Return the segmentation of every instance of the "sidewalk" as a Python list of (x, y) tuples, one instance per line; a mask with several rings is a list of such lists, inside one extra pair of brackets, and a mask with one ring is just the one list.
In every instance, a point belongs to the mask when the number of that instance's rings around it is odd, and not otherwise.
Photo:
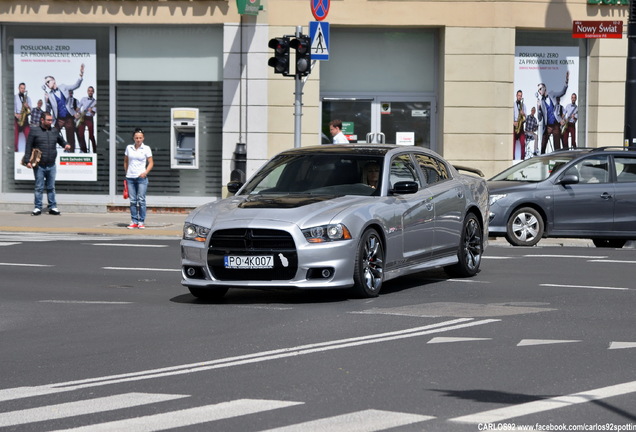
[[(60, 216), (54, 216), (44, 212), (39, 216), (31, 216), (31, 211), (0, 211), (0, 232), (15, 232), (65, 234), (85, 234), (115, 236), (148, 237), (169, 237), (181, 239), (183, 223), (188, 213), (147, 213), (145, 230), (126, 228), (130, 221), (129, 212), (74, 213), (64, 213)], [(543, 238), (538, 244), (539, 247), (595, 247), (590, 239)], [(489, 245), (494, 246), (512, 247), (503, 237), (489, 238)], [(628, 242), (624, 248), (636, 248), (636, 242)]]
[(50, 215), (45, 211), (39, 216), (32, 216), (30, 211), (0, 211), (0, 232), (28, 232), (83, 234), (96, 234), (120, 236), (159, 236), (181, 238), (183, 223), (188, 213), (148, 213), (144, 230), (126, 228), (130, 221), (130, 215), (126, 212), (80, 213), (63, 213), (59, 216)]

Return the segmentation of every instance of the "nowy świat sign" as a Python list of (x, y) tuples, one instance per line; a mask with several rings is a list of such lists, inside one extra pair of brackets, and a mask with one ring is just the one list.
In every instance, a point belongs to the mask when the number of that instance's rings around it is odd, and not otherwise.
[(623, 28), (623, 21), (573, 21), (572, 38), (622, 38)]

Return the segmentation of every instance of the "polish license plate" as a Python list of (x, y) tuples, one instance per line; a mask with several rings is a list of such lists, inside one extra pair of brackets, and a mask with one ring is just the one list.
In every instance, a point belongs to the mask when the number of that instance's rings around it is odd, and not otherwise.
[(273, 256), (236, 256), (233, 255), (229, 256), (224, 256), (224, 264), (225, 268), (232, 269), (269, 269), (274, 267), (274, 263)]

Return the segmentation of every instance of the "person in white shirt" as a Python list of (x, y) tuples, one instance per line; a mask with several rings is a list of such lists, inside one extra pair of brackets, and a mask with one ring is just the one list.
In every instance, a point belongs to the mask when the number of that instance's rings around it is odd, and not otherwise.
[(148, 185), (148, 180), (147, 176), (154, 166), (153, 158), (151, 148), (144, 144), (144, 131), (138, 127), (133, 134), (134, 144), (130, 144), (126, 147), (124, 159), (124, 169), (126, 172), (126, 180), (128, 184), (129, 197), (130, 201), (131, 224), (126, 227), (129, 229), (145, 229), (146, 205), (146, 193)]
[(330, 132), (333, 138), (333, 144), (349, 144), (349, 142), (345, 135), (342, 132), (342, 121), (337, 119), (333, 119), (329, 124)]

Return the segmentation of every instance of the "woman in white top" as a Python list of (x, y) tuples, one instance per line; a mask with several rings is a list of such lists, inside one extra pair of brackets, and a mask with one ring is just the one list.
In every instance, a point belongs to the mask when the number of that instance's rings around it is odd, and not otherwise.
[(138, 228), (145, 229), (146, 205), (146, 193), (148, 185), (148, 180), (147, 175), (152, 169), (154, 165), (151, 148), (144, 144), (144, 133), (142, 129), (136, 128), (133, 134), (134, 144), (130, 144), (126, 147), (124, 159), (124, 168), (126, 172), (126, 177), (128, 185), (130, 203), (131, 223), (127, 228), (132, 229)]

